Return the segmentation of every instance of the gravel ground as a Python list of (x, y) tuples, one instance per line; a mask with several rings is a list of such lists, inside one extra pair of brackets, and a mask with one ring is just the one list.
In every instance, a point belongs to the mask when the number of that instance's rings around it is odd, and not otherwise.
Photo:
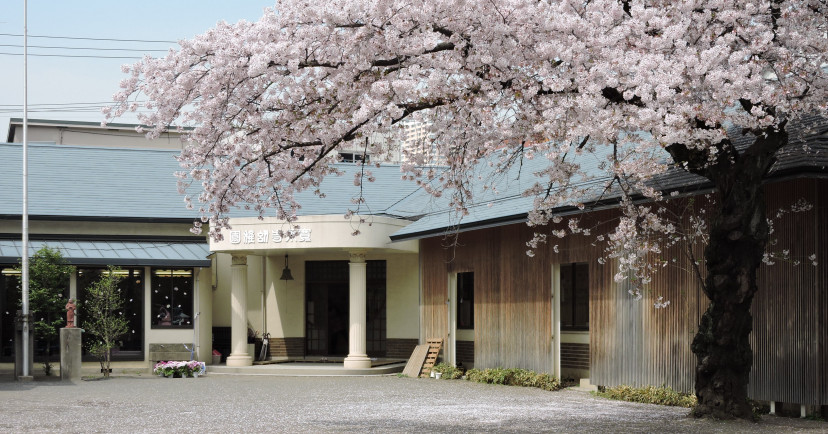
[(686, 417), (687, 409), (606, 400), (576, 391), (547, 392), (537, 389), (479, 384), (469, 382), (389, 377), (292, 377), (216, 374), (196, 379), (168, 379), (152, 376), (117, 376), (105, 381), (82, 381), (75, 384), (41, 380), (30, 383), (17, 383), (7, 378), (0, 378), (0, 432), (362, 432), (638, 432), (828, 432), (827, 422), (767, 416), (760, 423), (695, 420)]

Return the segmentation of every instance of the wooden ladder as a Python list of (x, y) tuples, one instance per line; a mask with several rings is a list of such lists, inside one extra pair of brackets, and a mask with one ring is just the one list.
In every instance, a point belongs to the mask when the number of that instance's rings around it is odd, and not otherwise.
[(423, 377), (429, 377), (432, 369), (436, 362), (438, 356), (441, 349), (442, 343), (442, 339), (427, 339), (427, 343), (429, 347), (425, 360), (423, 364), (420, 376)]
[(409, 377), (428, 377), (430, 374), (441, 348), (442, 343), (442, 339), (427, 339), (427, 343), (418, 345), (413, 352), (408, 362), (403, 371), (403, 374)]

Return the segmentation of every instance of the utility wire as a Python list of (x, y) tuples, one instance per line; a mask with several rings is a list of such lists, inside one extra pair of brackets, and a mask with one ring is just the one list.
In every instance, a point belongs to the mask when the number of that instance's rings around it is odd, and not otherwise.
[[(43, 103), (27, 104), (31, 107), (52, 106), (65, 106), (88, 105), (100, 105), (113, 104), (113, 101), (102, 101), (98, 102), (79, 102), (57, 103)], [(22, 108), (22, 104), (0, 104), (0, 109), (7, 107)], [(145, 102), (145, 101), (136, 100), (135, 103), (141, 104)]]
[[(64, 39), (71, 40), (80, 40), (103, 41), (128, 42), (158, 43), (170, 43), (175, 44), (179, 41), (161, 40), (153, 40), (131, 39), (102, 38), (77, 37), (63, 36), (39, 35), (33, 35), (29, 34), (28, 37), (31, 38)], [(1, 36), (23, 37), (23, 34), (0, 33)]]
[[(101, 107), (118, 105), (118, 103), (113, 101), (100, 101), (98, 102), (79, 102), (57, 103), (51, 103), (29, 104), (29, 111), (39, 113), (51, 113), (55, 112), (64, 113), (100, 113)], [(0, 104), (0, 115), (21, 113), (23, 108), (22, 104)], [(133, 102), (139, 105), (135, 112), (142, 113), (148, 113), (152, 111), (141, 106), (147, 101), (141, 100), (137, 100)]]
[[(142, 52), (164, 52), (169, 51), (164, 49), (146, 49), (124, 48), (115, 48), (93, 47), (81, 47), (59, 46), (50, 46), (28, 45), (29, 48), (57, 49), (74, 50), (110, 51), (119, 51)], [(0, 44), (0, 47), (24, 48), (22, 45), (14, 44)]]
[[(32, 113), (96, 113), (100, 114), (101, 112), (100, 108), (74, 109), (31, 109), (27, 110)], [(21, 110), (0, 110), (0, 114), (4, 114), (5, 115), (21, 113)], [(136, 113), (150, 113), (150, 111), (144, 111), (140, 110)]]
[[(28, 53), (28, 56), (47, 57), (77, 58), (87, 58), (110, 59), (139, 59), (142, 57), (132, 56), (110, 56), (88, 55), (71, 55), (49, 54), (40, 54)], [(0, 52), (0, 55), (17, 56), (23, 56), (23, 53), (12, 53)]]

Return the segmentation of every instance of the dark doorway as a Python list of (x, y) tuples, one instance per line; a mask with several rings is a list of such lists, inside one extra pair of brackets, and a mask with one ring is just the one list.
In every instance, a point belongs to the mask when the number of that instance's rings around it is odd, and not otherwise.
[[(305, 263), (306, 279), (306, 354), (322, 356), (347, 356), (349, 348), (349, 261), (309, 261)], [(385, 292), (385, 261), (367, 261), (367, 316), (366, 331), (368, 356), (385, 356)]]

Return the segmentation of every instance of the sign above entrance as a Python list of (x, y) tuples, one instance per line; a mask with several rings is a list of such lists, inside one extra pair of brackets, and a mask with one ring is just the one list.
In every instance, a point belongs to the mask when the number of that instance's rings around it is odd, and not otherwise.
[(223, 232), (223, 240), (209, 239), (210, 250), (214, 252), (244, 252), (248, 254), (270, 255), (288, 250), (298, 250), (302, 251), (326, 249), (337, 252), (357, 250), (380, 250), (410, 252), (417, 252), (418, 245), (416, 240), (392, 243), (389, 236), (411, 222), (386, 217), (374, 216), (365, 219), (355, 216), (344, 220), (341, 215), (325, 216), (303, 216), (295, 221), (289, 222), (267, 217), (261, 219), (254, 217), (233, 218), (228, 222), (231, 227)]
[(268, 244), (269, 242), (275, 244), (281, 243), (296, 242), (302, 243), (307, 242), (311, 242), (311, 229), (284, 230), (246, 230), (242, 231), (236, 230), (230, 231), (230, 244)]

